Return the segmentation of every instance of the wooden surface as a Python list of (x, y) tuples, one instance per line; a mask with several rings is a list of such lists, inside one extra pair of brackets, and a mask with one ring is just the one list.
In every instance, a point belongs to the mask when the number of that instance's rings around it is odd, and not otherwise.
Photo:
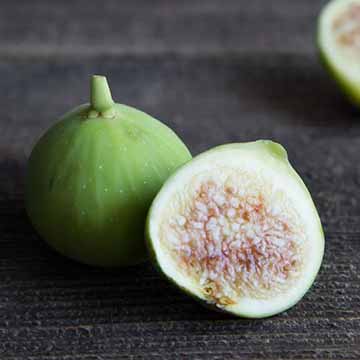
[[(314, 45), (316, 15), (325, 1), (256, 0), (116, 1), (93, 2), (76, 0), (63, 2), (33, 1), (1, 1), (0, 20), (0, 98), (1, 105), (0, 140), (0, 359), (5, 360), (26, 359), (61, 360), (171, 359), (360, 359), (360, 114), (347, 103), (319, 64)], [(290, 159), (309, 187), (320, 213), (326, 233), (326, 253), (321, 272), (311, 290), (297, 306), (278, 316), (263, 320), (242, 320), (208, 311), (171, 287), (157, 275), (149, 264), (126, 269), (106, 271), (77, 264), (57, 255), (40, 240), (29, 223), (23, 208), (23, 187), (26, 159), (34, 142), (64, 111), (88, 99), (88, 78), (94, 72), (108, 75), (115, 99), (147, 111), (174, 128), (189, 145), (194, 154), (220, 143), (270, 138), (283, 143), (288, 150)]]

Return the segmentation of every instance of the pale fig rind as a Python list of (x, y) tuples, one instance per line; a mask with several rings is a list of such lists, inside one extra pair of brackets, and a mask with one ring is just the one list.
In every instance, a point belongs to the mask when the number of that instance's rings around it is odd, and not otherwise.
[(360, 106), (360, 44), (358, 39), (360, 28), (360, 0), (332, 0), (325, 6), (320, 15), (318, 20), (317, 43), (321, 60), (327, 70), (351, 102), (356, 106)]
[(136, 264), (147, 258), (144, 234), (146, 215), (153, 199), (164, 182), (176, 168), (191, 159), (191, 154), (185, 145), (173, 131), (162, 123), (143, 112), (128, 106), (113, 103), (105, 77), (95, 76), (92, 82), (92, 104), (85, 104), (69, 112), (44, 134), (34, 148), (29, 159), (26, 189), (26, 208), (32, 223), (42, 237), (59, 252), (71, 258), (87, 264), (103, 266), (120, 266)]
[[(147, 217), (146, 234), (147, 242), (151, 257), (157, 269), (175, 285), (207, 306), (242, 317), (259, 318), (275, 315), (293, 306), (301, 299), (311, 286), (320, 268), (324, 250), (324, 236), (320, 220), (310, 194), (300, 177), (290, 165), (285, 149), (279, 144), (269, 141), (258, 141), (249, 143), (224, 145), (205, 152), (179, 168), (165, 183), (154, 200)], [(294, 254), (300, 258), (296, 269), (296, 276), (285, 278), (283, 287), (274, 281), (274, 288), (262, 288), (255, 283), (259, 278), (254, 277), (254, 283), (248, 285), (254, 288), (247, 292), (246, 283), (244, 286), (245, 292), (232, 289), (232, 297), (223, 296), (222, 289), (216, 288), (215, 294), (210, 291), (201, 283), (204, 273), (203, 263), (208, 264), (216, 257), (224, 257), (224, 253), (209, 256), (213, 248), (213, 242), (207, 243), (209, 235), (203, 237), (205, 244), (199, 244), (206, 249), (204, 258), (191, 255), (183, 257), (183, 247), (189, 244), (191, 254), (198, 252), (199, 234), (210, 224), (209, 217), (204, 222), (203, 227), (192, 219), (194, 210), (189, 204), (193, 201), (196, 186), (200, 185), (210, 177), (215, 183), (218, 177), (224, 179), (224, 183), (228, 182), (227, 174), (232, 174), (232, 170), (243, 172), (252, 179), (259, 179), (281, 196), (274, 197), (274, 207), (279, 207), (282, 202), (291, 205), (289, 214), (294, 214), (302, 231), (290, 234), (301, 235), (299, 239), (294, 238), (294, 244), (299, 243), (299, 252)], [(194, 226), (202, 230), (176, 237), (179, 233), (173, 231), (174, 227), (178, 230), (179, 217), (183, 226)], [(240, 284), (239, 289), (247, 268), (243, 268), (242, 272), (235, 272), (235, 282), (224, 281), (223, 289), (228, 291), (228, 284)], [(227, 272), (224, 276), (224, 270), (216, 272), (214, 276), (223, 279), (228, 276), (229, 268), (225, 267)], [(249, 191), (243, 182), (236, 185), (237, 174), (233, 183), (242, 191)], [(226, 219), (226, 226), (235, 226), (232, 220)], [(262, 192), (260, 188), (260, 193), (266, 198), (268, 190)], [(290, 219), (289, 226), (293, 226), (290, 215), (283, 214)], [(237, 232), (225, 234), (229, 239)], [(222, 244), (226, 243), (225, 237), (219, 240)], [(243, 205), (238, 202), (236, 206), (240, 209)], [(279, 256), (286, 256), (279, 251)], [(205, 272), (212, 270), (205, 267)]]

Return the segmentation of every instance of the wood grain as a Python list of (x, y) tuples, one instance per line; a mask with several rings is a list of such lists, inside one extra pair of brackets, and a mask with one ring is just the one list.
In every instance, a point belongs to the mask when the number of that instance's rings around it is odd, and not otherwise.
[[(115, 11), (117, 2), (109, 1), (100, 12), (110, 18), (110, 22), (95, 22), (97, 12), (81, 1), (57, 2), (50, 6), (45, 1), (4, 3), (4, 11), (0, 13), (0, 99), (2, 112), (0, 126), (0, 358), (6, 360), (32, 359), (51, 360), (182, 359), (360, 359), (360, 202), (358, 191), (360, 180), (359, 150), (360, 146), (360, 114), (347, 103), (323, 70), (309, 44), (314, 16), (322, 2), (252, 1), (246, 8), (243, 1), (218, 2), (212, 1), (174, 2), (171, 7), (167, 1), (122, 2), (121, 14)], [(88, 99), (88, 78), (91, 73), (108, 74), (115, 99), (148, 111), (175, 129), (189, 145), (194, 154), (220, 143), (269, 138), (283, 143), (288, 150), (290, 159), (308, 185), (320, 213), (326, 233), (326, 253), (321, 271), (312, 289), (296, 307), (273, 318), (261, 320), (243, 320), (208, 311), (170, 286), (147, 264), (127, 269), (103, 270), (84, 266), (65, 259), (48, 248), (31, 227), (23, 207), (23, 191), (27, 157), (34, 142), (64, 111)], [(256, 26), (274, 26), (282, 18), (281, 38), (296, 34), (294, 42), (281, 41), (272, 33), (264, 43), (247, 44), (244, 33), (238, 38), (241, 28), (254, 30)], [(130, 40), (123, 36), (118, 53), (89, 51), (92, 31), (97, 31), (105, 39), (104, 48), (109, 49), (121, 27), (129, 28)], [(198, 35), (201, 45), (191, 35), (190, 29), (179, 35), (186, 22), (195, 22), (205, 30)], [(154, 28), (164, 21), (164, 27), (159, 30), (161, 46), (156, 49)], [(132, 13), (144, 27), (138, 30), (128, 24), (134, 20), (126, 20)], [(247, 20), (239, 26), (238, 20), (256, 13), (256, 23)], [(168, 17), (175, 10), (180, 21), (175, 25)], [(43, 42), (47, 47), (43, 53), (34, 53)], [(226, 50), (240, 44), (241, 50), (230, 53)], [(212, 30), (210, 22), (215, 18), (219, 27)], [(24, 20), (31, 11), (33, 22)], [(70, 43), (78, 50), (64, 49)]]
[(162, 0), (148, 1), (144, 0), (126, 1), (109, 0), (103, 2), (80, 0), (54, 2), (50, 5), (47, 0), (35, 0), (30, 2), (26, 0), (10, 1), (2, 1), (2, 10), (0, 14), (0, 52), (17, 55), (36, 54), (77, 54), (96, 55), (100, 53), (107, 54), (132, 54), (143, 55), (163, 53), (190, 54), (216, 54), (224, 52), (265, 51), (279, 51), (310, 52), (314, 51), (314, 38), (317, 16), (325, 0), (313, 0), (291, 1), (285, 0), (267, 1), (259, 0), (245, 1), (229, 0), (225, 1), (211, 0), (206, 1), (200, 0), (170, 1)]

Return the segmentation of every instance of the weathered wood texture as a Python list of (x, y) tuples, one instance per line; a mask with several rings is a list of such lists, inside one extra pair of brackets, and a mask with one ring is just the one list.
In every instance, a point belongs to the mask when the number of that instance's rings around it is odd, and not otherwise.
[(300, 1), (278, 0), (274, 1), (258, 0), (245, 1), (231, 0), (222, 1), (216, 0), (183, 0), (179, 1), (159, 0), (140, 0), (126, 1), (110, 0), (101, 2), (81, 0), (49, 2), (45, 0), (30, 1), (26, 0), (3, 1), (0, 13), (0, 51), (7, 51), (14, 54), (31, 53), (90, 54), (109, 53), (122, 54), (133, 53), (145, 55), (165, 52), (187, 54), (254, 51), (314, 51), (314, 36), (317, 13), (326, 0), (304, 0)]
[[(360, 115), (343, 99), (318, 62), (311, 43), (316, 13), (323, 1), (255, 1), (181, 1), (104, 2), (104, 9), (92, 10), (82, 1), (60, 2), (33, 1), (3, 2), (0, 14), (0, 102), (2, 111), (0, 125), (0, 358), (5, 360), (26, 359), (58, 360), (173, 359), (360, 359), (360, 200), (358, 190), (360, 183)], [(288, 149), (290, 159), (303, 177), (314, 197), (325, 228), (327, 242), (325, 260), (320, 274), (312, 289), (296, 307), (278, 316), (263, 320), (242, 320), (208, 311), (172, 288), (154, 272), (149, 264), (127, 269), (106, 271), (76, 264), (54, 253), (39, 238), (30, 225), (23, 209), (23, 181), (26, 159), (33, 143), (45, 129), (55, 122), (57, 116), (80, 102), (88, 101), (87, 77), (95, 72), (109, 75), (114, 96), (120, 101), (139, 107), (161, 119), (175, 129), (196, 153), (219, 143), (269, 138), (282, 142)], [(255, 32), (255, 42), (251, 42), (246, 32)], [(104, 51), (97, 54), (96, 45)], [(172, 20), (174, 10), (178, 16)]]

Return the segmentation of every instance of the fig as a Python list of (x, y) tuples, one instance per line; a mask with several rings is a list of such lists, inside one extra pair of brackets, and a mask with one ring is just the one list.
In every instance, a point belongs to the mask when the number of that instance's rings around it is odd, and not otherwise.
[(263, 140), (253, 142), (223, 145), (202, 153), (178, 169), (165, 183), (154, 200), (149, 211), (146, 228), (148, 245), (157, 268), (174, 284), (206, 305), (239, 316), (253, 318), (267, 317), (288, 309), (300, 300), (313, 283), (321, 265), (324, 249), (324, 236), (320, 220), (310, 194), (299, 176), (289, 163), (285, 149), (280, 145), (270, 141)]
[(323, 62), (331, 75), (339, 85), (343, 91), (354, 104), (360, 106), (360, 0), (333, 0), (327, 4), (319, 16), (318, 33), (318, 45)]
[(118, 266), (135, 264), (145, 259), (147, 254), (144, 236), (146, 215), (153, 199), (164, 182), (177, 167), (191, 159), (189, 150), (174, 132), (162, 123), (143, 112), (125, 105), (114, 103), (105, 77), (94, 75), (91, 80), (91, 103), (82, 105), (67, 113), (41, 137), (30, 155), (26, 187), (26, 209), (32, 223), (42, 237), (54, 248), (61, 253), (71, 258), (87, 264), (103, 266)]

